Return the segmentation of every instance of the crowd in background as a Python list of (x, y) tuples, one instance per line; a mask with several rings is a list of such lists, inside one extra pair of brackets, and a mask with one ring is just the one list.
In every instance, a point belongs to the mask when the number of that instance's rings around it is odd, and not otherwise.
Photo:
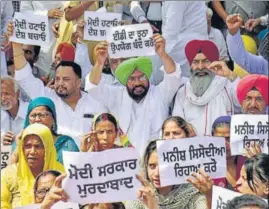
[[(262, 153), (259, 146), (253, 145), (245, 150), (245, 156), (232, 156), (230, 152), (230, 132), (231, 116), (235, 114), (246, 114), (257, 115), (268, 114), (268, 1), (91, 1), (86, 1), (1, 1), (1, 146), (12, 146), (12, 153), (8, 167), (1, 170), (1, 208), (8, 209), (39, 202), (42, 209), (49, 209), (58, 201), (68, 201), (68, 196), (61, 187), (61, 182), (66, 176), (63, 165), (63, 151), (78, 152), (100, 152), (105, 150), (126, 147), (132, 147), (138, 152), (143, 162), (141, 166), (145, 172), (145, 177), (139, 176), (142, 186), (137, 195), (138, 200), (121, 203), (91, 204), (79, 206), (85, 209), (93, 208), (162, 209), (211, 209), (212, 186), (217, 185), (245, 194), (231, 201), (226, 208), (246, 208), (250, 206), (257, 208), (268, 208), (268, 204), (260, 198), (269, 199), (269, 155)], [(207, 173), (201, 169), (185, 184), (162, 187), (160, 181), (156, 143), (157, 138), (164, 140), (190, 138), (196, 136), (210, 136), (225, 137), (226, 143), (227, 175), (222, 179), (211, 179)], [(122, 25), (149, 23), (152, 28), (156, 55), (147, 57), (117, 58), (110, 58), (108, 54), (108, 42), (86, 41), (83, 37), (85, 11), (96, 11), (103, 7), (109, 12), (122, 13)], [(40, 46), (16, 43), (9, 40), (14, 30), (13, 17), (15, 12), (30, 12), (34, 14), (48, 16), (51, 40), (49, 45)]]

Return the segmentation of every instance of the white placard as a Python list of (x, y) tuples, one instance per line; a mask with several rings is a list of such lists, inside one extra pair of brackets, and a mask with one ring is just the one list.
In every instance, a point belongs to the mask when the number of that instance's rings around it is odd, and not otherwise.
[(63, 152), (63, 158), (65, 169), (67, 173), (67, 177), (63, 182), (63, 187), (72, 202), (76, 202), (80, 204), (119, 202), (129, 200), (135, 200), (137, 191), (141, 184), (136, 178), (136, 174), (139, 174), (139, 169), (138, 154), (134, 148), (119, 148), (117, 149), (113, 149), (100, 152)]
[(10, 145), (1, 145), (1, 170), (6, 167), (7, 167), (9, 159), (11, 155), (12, 151), (12, 146)]
[(240, 196), (243, 194), (236, 192), (232, 191), (224, 188), (223, 187), (213, 186), (213, 193), (212, 198), (211, 209), (220, 209), (225, 208), (228, 202), (229, 201), (236, 197)]
[(231, 122), (231, 130), (230, 136), (231, 154), (234, 155), (239, 155), (243, 153), (244, 149), (244, 148), (248, 147), (252, 144), (250, 143), (260, 144), (262, 149), (262, 152), (268, 154), (269, 146), (269, 130), (268, 115), (232, 115)]
[(195, 137), (191, 138), (158, 141), (157, 144), (158, 159), (159, 165), (161, 186), (175, 185), (179, 184), (186, 183), (186, 177), (190, 176), (192, 172), (198, 172), (198, 168), (204, 168), (205, 172), (213, 178), (221, 178), (226, 177), (226, 156), (225, 139), (220, 137)]
[[(76, 203), (68, 202), (64, 202), (60, 201), (56, 203), (50, 208), (53, 209), (79, 209), (79, 205)], [(40, 209), (41, 205), (42, 204), (31, 204), (33, 205), (28, 205), (20, 207), (14, 208), (17, 209)]]
[(25, 44), (36, 45), (42, 46), (43, 45), (48, 45), (50, 42), (50, 35), (49, 30), (48, 16), (40, 15), (36, 15), (28, 13), (29, 12), (25, 13), (15, 12), (14, 18), (13, 19), (14, 31), (13, 36), (10, 37), (10, 40), (14, 42)]
[(126, 57), (145, 56), (150, 56), (155, 55), (155, 48), (154, 43), (152, 38), (153, 34), (150, 24), (146, 23), (144, 24), (139, 24), (120, 26), (112, 28), (108, 31), (107, 36), (107, 40), (109, 43), (109, 47), (108, 51), (111, 58), (122, 58)]
[(95, 12), (86, 11), (84, 14), (85, 27), (84, 28), (84, 39), (86, 40), (99, 41), (104, 41), (108, 38), (106, 38), (107, 30), (112, 27), (115, 27), (119, 25), (122, 18), (122, 14), (120, 13), (111, 13), (103, 11)]

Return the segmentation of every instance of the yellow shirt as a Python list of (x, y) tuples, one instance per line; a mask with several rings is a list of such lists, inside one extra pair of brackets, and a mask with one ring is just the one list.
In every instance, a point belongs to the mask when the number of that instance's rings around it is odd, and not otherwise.
[(17, 175), (17, 164), (12, 164), (1, 170), (1, 209), (10, 209), (15, 208), (21, 206), (21, 195), (19, 189), (19, 185)]

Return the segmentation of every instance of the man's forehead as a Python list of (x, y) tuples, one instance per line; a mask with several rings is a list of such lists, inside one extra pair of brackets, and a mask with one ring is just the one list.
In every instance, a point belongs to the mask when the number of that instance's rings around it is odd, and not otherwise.
[(207, 59), (207, 58), (203, 52), (198, 52), (194, 58), (193, 60), (202, 60)]
[(5, 81), (1, 81), (1, 91), (4, 92), (14, 92), (14, 85), (13, 81), (9, 80), (3, 80)]
[(137, 76), (144, 75), (144, 73), (138, 69), (136, 68), (132, 74), (130, 75), (133, 76)]
[(262, 98), (262, 94), (256, 89), (254, 89), (250, 90), (247, 94), (247, 96), (256, 97), (261, 96)]
[(75, 74), (72, 68), (73, 67), (67, 66), (59, 66), (56, 71), (56, 76), (58, 75), (59, 77), (59, 75), (63, 76), (67, 75), (65, 76), (71, 76), (71, 75), (75, 76)]
[(33, 51), (34, 47), (35, 46), (31, 45), (24, 44), (23, 47), (23, 49), (25, 49)]

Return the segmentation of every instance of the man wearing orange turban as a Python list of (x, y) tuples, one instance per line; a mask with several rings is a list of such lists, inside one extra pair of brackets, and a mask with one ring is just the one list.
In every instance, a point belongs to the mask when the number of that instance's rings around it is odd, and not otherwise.
[(75, 49), (71, 44), (65, 43), (61, 43), (58, 47), (55, 54), (55, 58), (52, 64), (50, 72), (47, 80), (50, 81), (55, 78), (55, 69), (58, 64), (62, 61), (70, 61), (74, 62), (75, 58)]
[(61, 61), (70, 61), (74, 62), (75, 58), (75, 49), (71, 44), (65, 43), (61, 43), (58, 47), (55, 55), (55, 59), (54, 61), (57, 66), (60, 62)]
[(268, 76), (262, 75), (252, 74), (254, 75), (248, 75), (241, 80), (237, 88), (237, 96), (240, 103), (242, 107), (242, 112), (248, 114), (265, 114), (266, 110), (266, 108), (268, 105)]

